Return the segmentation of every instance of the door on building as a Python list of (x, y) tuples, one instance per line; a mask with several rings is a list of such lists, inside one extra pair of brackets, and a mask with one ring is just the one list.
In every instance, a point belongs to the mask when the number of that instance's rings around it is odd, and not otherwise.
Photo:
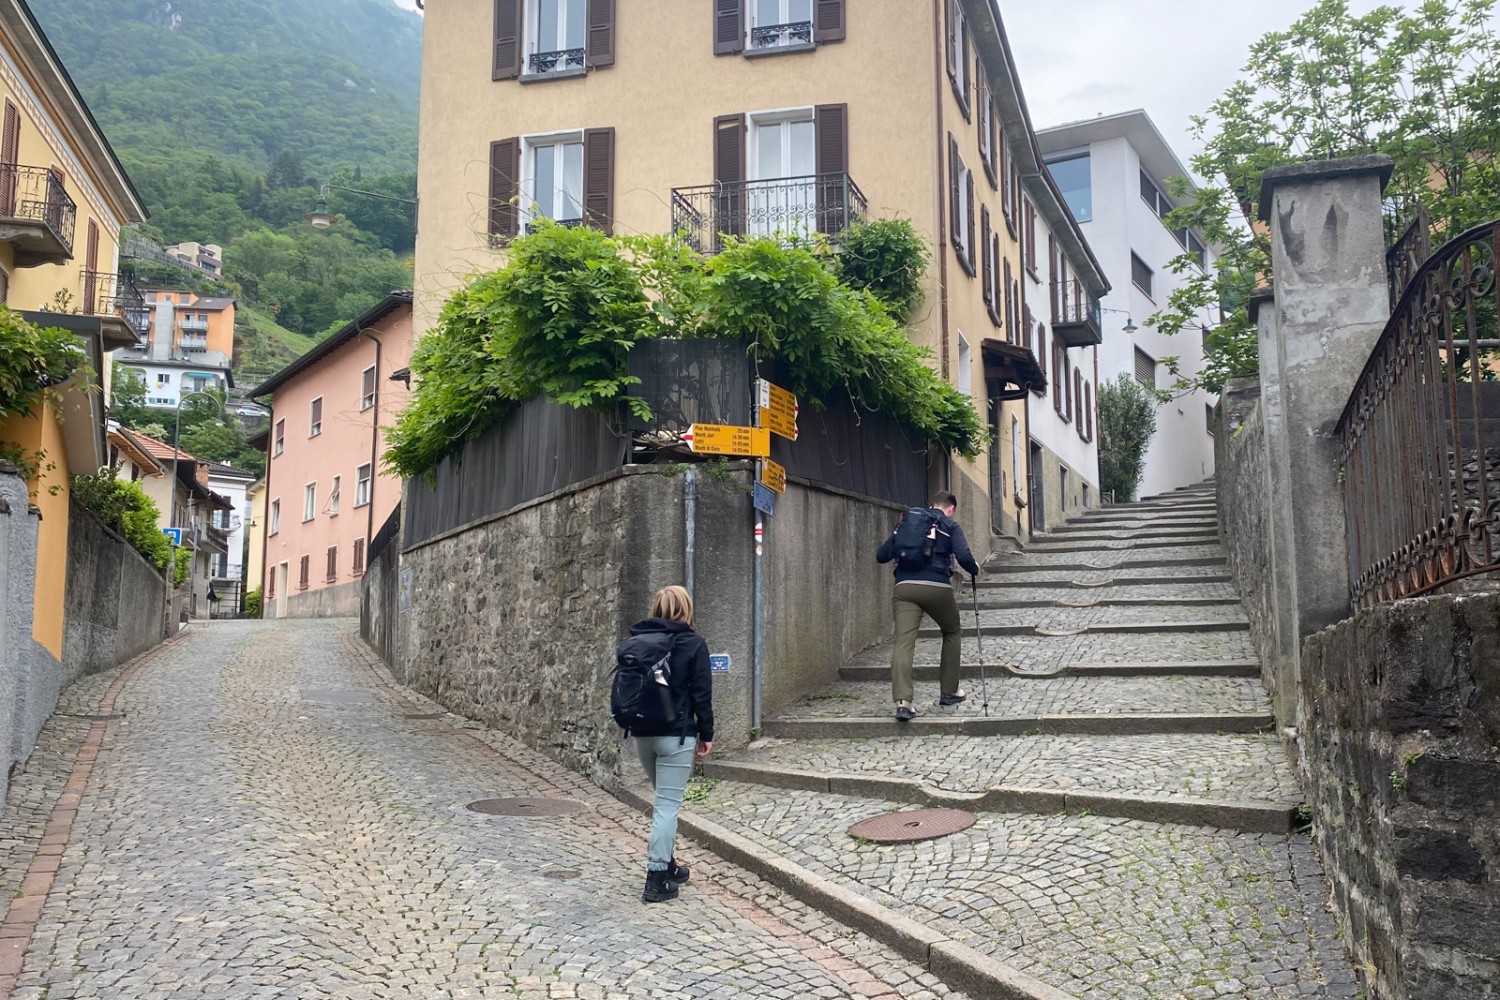
[(289, 592), (289, 572), (288, 563), (282, 562), (276, 568), (277, 577), (276, 584), (276, 592), (280, 596), (276, 603), (276, 610), (275, 617), (279, 619), (286, 617)]
[(816, 128), (811, 107), (786, 114), (756, 115), (751, 120), (750, 181), (747, 202), (747, 231), (753, 235), (764, 236), (780, 233), (808, 236), (816, 229), (817, 209), (815, 174), (816, 168)]
[(1005, 488), (1004, 465), (1006, 454), (1001, 433), (1001, 409), (998, 401), (990, 400), (988, 408), (991, 436), (993, 443), (989, 450), (989, 492), (991, 511), (991, 532), (997, 536), (1005, 533), (1005, 515), (1003, 500)]
[(1044, 484), (1042, 480), (1044, 466), (1042, 448), (1033, 441), (1030, 445), (1028, 475), (1028, 492), (1031, 514), (1032, 532), (1043, 532), (1047, 530), (1047, 522)]

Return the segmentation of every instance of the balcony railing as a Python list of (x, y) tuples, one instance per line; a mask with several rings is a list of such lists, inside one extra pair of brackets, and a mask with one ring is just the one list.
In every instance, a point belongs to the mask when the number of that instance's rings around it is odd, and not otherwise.
[(179, 345), (182, 350), (189, 351), (187, 350), (200, 351), (207, 350), (208, 346), (206, 337), (193, 335), (185, 335), (180, 338)]
[(675, 234), (700, 253), (718, 253), (722, 248), (724, 236), (760, 236), (809, 237), (816, 232), (835, 236), (867, 211), (867, 199), (847, 173), (828, 173), (780, 179), (734, 182), (672, 189), (672, 223)]
[(776, 25), (757, 26), (751, 29), (750, 40), (752, 50), (813, 44), (814, 38), (814, 27), (812, 21), (803, 21)]
[(583, 47), (543, 52), (530, 53), (528, 60), (528, 68), (531, 74), (544, 74), (584, 69), (586, 64), (586, 51)]
[(1053, 312), (1052, 323), (1054, 335), (1068, 348), (1096, 346), (1102, 343), (1101, 307), (1098, 299), (1081, 280), (1076, 278), (1052, 283), (1052, 298)]
[(149, 312), (142, 293), (127, 275), (84, 270), (81, 274), (81, 301), (83, 314), (114, 318), (139, 339), (147, 335), (149, 328)]
[(16, 245), (16, 266), (32, 266), (45, 263), (60, 263), (71, 259), (76, 220), (76, 205), (64, 189), (62, 181), (49, 169), (0, 163), (0, 227), (6, 239)]
[(203, 332), (207, 332), (208, 328), (208, 321), (185, 317), (179, 324), (181, 330), (186, 331)]

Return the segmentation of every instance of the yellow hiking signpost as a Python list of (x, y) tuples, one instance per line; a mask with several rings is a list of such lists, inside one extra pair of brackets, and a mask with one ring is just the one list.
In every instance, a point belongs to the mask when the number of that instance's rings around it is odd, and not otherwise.
[(766, 457), (761, 463), (760, 482), (769, 489), (779, 494), (785, 493), (786, 483), (786, 473), (784, 467)]
[(760, 424), (779, 436), (794, 441), (798, 438), (797, 418), (800, 409), (796, 396), (791, 392), (764, 379), (758, 380), (760, 417)]
[(712, 454), (764, 458), (770, 455), (769, 429), (765, 428), (744, 426), (694, 423), (682, 437), (692, 452), (700, 454)]

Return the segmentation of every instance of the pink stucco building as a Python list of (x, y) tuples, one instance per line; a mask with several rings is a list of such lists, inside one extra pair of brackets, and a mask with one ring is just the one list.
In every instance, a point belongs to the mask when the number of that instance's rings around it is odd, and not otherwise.
[(413, 346), (410, 292), (396, 292), (354, 320), (252, 391), (253, 398), (272, 397), (265, 493), (266, 513), (249, 544), (263, 544), (264, 617), (324, 617), (357, 615), (367, 546), (400, 501), (402, 481), (381, 471), (386, 444), (381, 428), (390, 425), (409, 401), (409, 381), (390, 378), (408, 367)]

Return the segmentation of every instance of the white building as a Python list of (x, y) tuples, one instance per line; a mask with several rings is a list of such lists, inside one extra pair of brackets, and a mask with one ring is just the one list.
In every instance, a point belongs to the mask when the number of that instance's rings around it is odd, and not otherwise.
[(211, 575), (215, 581), (239, 581), (243, 580), (246, 527), (245, 522), (248, 510), (247, 491), (257, 478), (254, 472), (211, 461), (208, 465), (208, 487), (234, 505), (232, 510), (215, 511), (211, 523), (227, 532), (227, 552), (214, 558), (211, 568)]
[[(1160, 359), (1175, 355), (1185, 377), (1202, 370), (1202, 331), (1168, 336), (1150, 327), (1146, 318), (1167, 307), (1171, 293), (1187, 279), (1171, 272), (1168, 263), (1186, 251), (1197, 254), (1205, 268), (1214, 266), (1214, 254), (1194, 232), (1169, 230), (1162, 220), (1173, 205), (1166, 193), (1168, 177), (1192, 178), (1144, 111), (1136, 110), (1037, 131), (1037, 138), (1054, 179), (1113, 288), (1103, 300), (1105, 336), (1100, 351), (1098, 384), (1105, 384), (1124, 372), (1155, 388), (1169, 389), (1173, 380)], [(1210, 416), (1217, 397), (1201, 391), (1179, 393), (1159, 408), (1157, 430), (1148, 449), (1139, 496), (1153, 495), (1202, 481), (1214, 473)], [(1206, 314), (1199, 319), (1204, 329), (1218, 320)], [(1132, 334), (1123, 331), (1128, 318), (1137, 328)]]

